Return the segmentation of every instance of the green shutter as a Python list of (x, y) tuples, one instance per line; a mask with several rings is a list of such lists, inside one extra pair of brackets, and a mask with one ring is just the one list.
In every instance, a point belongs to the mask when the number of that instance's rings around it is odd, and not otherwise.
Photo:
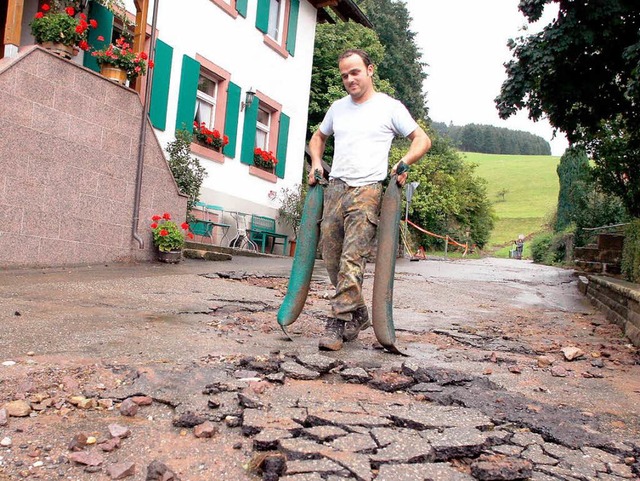
[[(112, 12), (100, 4), (96, 1), (91, 1), (88, 18), (97, 20), (97, 29), (89, 29), (88, 34), (88, 42), (93, 50), (98, 50), (108, 46), (111, 42), (113, 28), (114, 16)], [(99, 73), (100, 68), (95, 58), (89, 52), (85, 52), (83, 60), (83, 65), (88, 68)], [(105, 38), (103, 40), (98, 40), (99, 35)]]
[(300, 3), (299, 0), (291, 0), (290, 8), (290, 12), (288, 26), (288, 30), (286, 44), (286, 48), (290, 55), (294, 56), (295, 52), (297, 32), (297, 28), (299, 12), (299, 7)]
[(158, 39), (156, 42), (154, 61), (153, 75), (149, 114), (152, 125), (159, 130), (165, 130), (170, 82), (173, 51), (172, 47)]
[(257, 28), (264, 33), (267, 33), (268, 29), (269, 15), (270, 0), (258, 0), (257, 9), (256, 24), (256, 28)]
[(237, 0), (236, 3), (236, 9), (240, 15), (244, 17), (245, 19), (247, 16), (247, 0)]
[(253, 165), (253, 158), (255, 146), (257, 117), (258, 113), (259, 99), (256, 97), (249, 108), (245, 108), (245, 115), (243, 127), (243, 135), (240, 161), (245, 164)]
[(280, 118), (280, 125), (278, 135), (278, 140), (276, 156), (278, 162), (276, 166), (275, 173), (279, 178), (284, 178), (288, 143), (290, 119), (285, 113), (281, 113)]
[(235, 158), (236, 153), (237, 135), (239, 117), (239, 113), (241, 92), (241, 88), (237, 85), (231, 82), (229, 82), (227, 93), (227, 98), (225, 119), (224, 134), (228, 136), (229, 142), (224, 148), (224, 155), (230, 158)]
[(193, 125), (195, 106), (200, 69), (200, 63), (186, 55), (183, 56), (179, 95), (176, 120), (176, 130), (186, 129), (191, 133)]

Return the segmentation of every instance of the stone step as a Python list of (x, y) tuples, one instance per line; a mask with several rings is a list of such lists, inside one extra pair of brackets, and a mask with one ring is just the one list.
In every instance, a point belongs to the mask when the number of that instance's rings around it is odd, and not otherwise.
[(574, 259), (591, 262), (601, 262), (617, 264), (621, 263), (622, 254), (622, 250), (612, 249), (600, 249), (596, 247), (587, 246), (583, 247), (578, 247), (574, 249)]
[(594, 273), (603, 273), (616, 275), (621, 273), (621, 267), (619, 263), (596, 262), (590, 261), (579, 260), (575, 260), (574, 264), (578, 270), (585, 272)]
[(183, 248), (183, 256), (187, 258), (196, 259), (201, 259), (209, 261), (228, 261), (232, 260), (233, 255), (226, 253), (213, 251), (204, 249)]

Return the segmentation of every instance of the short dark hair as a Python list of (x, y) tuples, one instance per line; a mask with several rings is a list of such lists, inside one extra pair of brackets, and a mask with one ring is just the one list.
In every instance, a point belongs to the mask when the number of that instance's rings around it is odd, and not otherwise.
[(368, 53), (361, 49), (348, 49), (342, 53), (339, 57), (338, 62), (344, 59), (353, 55), (358, 55), (363, 61), (366, 67), (367, 67), (373, 64), (370, 57), (369, 57)]

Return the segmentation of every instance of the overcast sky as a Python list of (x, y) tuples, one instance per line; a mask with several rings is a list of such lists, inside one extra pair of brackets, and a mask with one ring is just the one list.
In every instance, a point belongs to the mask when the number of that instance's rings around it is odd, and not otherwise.
[[(512, 57), (506, 45), (508, 39), (522, 35), (520, 30), (526, 23), (525, 17), (517, 10), (518, 0), (405, 0), (412, 19), (411, 30), (416, 33), (416, 42), (422, 53), (422, 60), (427, 63), (426, 71), (428, 75), (425, 85), (430, 117), (435, 121), (464, 125), (470, 123), (487, 124), (527, 131), (541, 136), (551, 143), (552, 155), (562, 155), (567, 145), (566, 138), (560, 132), (552, 142), (552, 129), (546, 121), (534, 123), (528, 119), (528, 112), (524, 111), (506, 121), (499, 119), (494, 101), (506, 76), (503, 64)], [(554, 15), (552, 8), (548, 6), (538, 28), (550, 22)], [(530, 27), (531, 32), (537, 27)]]

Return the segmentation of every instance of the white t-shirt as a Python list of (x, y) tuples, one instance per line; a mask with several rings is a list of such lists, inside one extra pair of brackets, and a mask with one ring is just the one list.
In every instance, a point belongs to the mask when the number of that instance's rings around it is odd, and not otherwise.
[(335, 135), (335, 147), (330, 177), (340, 179), (349, 185), (355, 187), (382, 181), (386, 178), (388, 170), (388, 155), (393, 138), (397, 135), (408, 136), (419, 126), (402, 103), (383, 93), (376, 92), (370, 99), (361, 104), (354, 103), (349, 95), (333, 103), (320, 126), (320, 130), (325, 136)]

